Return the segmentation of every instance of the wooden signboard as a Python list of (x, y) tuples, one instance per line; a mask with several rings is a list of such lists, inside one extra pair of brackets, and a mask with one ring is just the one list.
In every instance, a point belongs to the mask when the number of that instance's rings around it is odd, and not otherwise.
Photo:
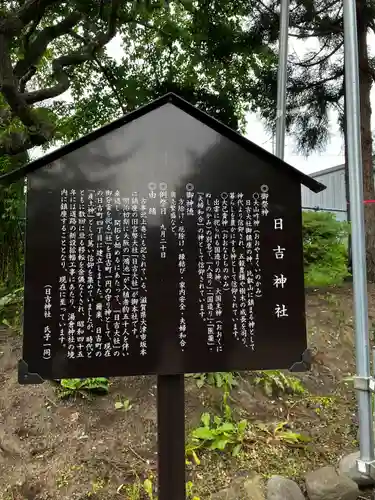
[(28, 183), (25, 276), (24, 343), (19, 375), (20, 383), (36, 383), (48, 379), (157, 374), (159, 378), (160, 499), (183, 499), (184, 475), (183, 373), (192, 372), (276, 369), (307, 370), (302, 233), (301, 183), (318, 192), (324, 187), (177, 97), (170, 94), (82, 139), (27, 166)]

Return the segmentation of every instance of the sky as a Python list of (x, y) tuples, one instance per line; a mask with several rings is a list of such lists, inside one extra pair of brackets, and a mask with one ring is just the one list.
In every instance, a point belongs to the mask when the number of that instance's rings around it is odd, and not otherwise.
[[(295, 142), (292, 137), (286, 136), (285, 141), (285, 161), (297, 168), (305, 173), (309, 174), (344, 163), (344, 148), (343, 139), (339, 131), (337, 123), (337, 118), (333, 113), (330, 118), (331, 123), (330, 130), (330, 138), (325, 151), (318, 153), (314, 153), (307, 157), (297, 153)], [(273, 141), (271, 136), (266, 130), (262, 122), (257, 115), (253, 113), (249, 113), (246, 118), (247, 120), (246, 137), (272, 153), (273, 145)], [(318, 43), (316, 39), (310, 39), (306, 42), (302, 42), (293, 38), (289, 37), (289, 53), (295, 53), (301, 58), (306, 51), (318, 48)], [(108, 54), (119, 62), (123, 54), (120, 38), (116, 36), (107, 46)], [(375, 131), (375, 87), (374, 85), (371, 94), (371, 100), (373, 112), (372, 117), (372, 127)], [(370, 49), (375, 46), (375, 36), (371, 35), (368, 40), (370, 54), (374, 56), (374, 50)], [(30, 154), (34, 158), (44, 154), (41, 148), (35, 148)], [(59, 96), (60, 100), (63, 97), (69, 99), (69, 92), (65, 95)], [(56, 148), (50, 148), (48, 152), (54, 149)]]

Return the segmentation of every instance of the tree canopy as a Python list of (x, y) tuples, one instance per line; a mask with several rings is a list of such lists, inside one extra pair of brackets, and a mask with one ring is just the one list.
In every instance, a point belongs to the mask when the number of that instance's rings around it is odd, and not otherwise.
[[(291, 53), (288, 79), (287, 110), (287, 130), (296, 137), (299, 150), (306, 154), (318, 149), (325, 150), (330, 134), (330, 111), (336, 111), (341, 129), (345, 137), (345, 98), (344, 39), (343, 6), (341, 0), (291, 0), (290, 36), (302, 41), (314, 37), (320, 47), (300, 58)], [(360, 115), (364, 200), (371, 200), (375, 199), (374, 180), (374, 170), (372, 149), (371, 110), (370, 92), (375, 79), (375, 58), (369, 54), (367, 39), (369, 33), (375, 33), (375, 0), (357, 0), (356, 5), (359, 66)], [(258, 91), (263, 100), (260, 106), (260, 114), (272, 124), (275, 118), (276, 84), (276, 73), (274, 68), (262, 67), (258, 76)], [(274, 41), (279, 24), (278, 13), (278, 2), (274, 0), (259, 0), (256, 17), (264, 40)], [(367, 270), (369, 280), (375, 283), (375, 205), (367, 202), (365, 210)], [(348, 171), (347, 174), (347, 199), (350, 204), (348, 189)], [(347, 144), (345, 140), (345, 152), (347, 158)]]
[[(342, 133), (344, 129), (344, 42), (343, 13), (342, 0), (291, 0), (290, 15), (290, 36), (292, 40), (305, 41), (315, 38), (317, 49), (307, 51), (302, 58), (290, 51), (289, 58), (287, 104), (287, 131), (294, 136), (299, 150), (306, 155), (315, 150), (324, 150), (328, 142), (330, 129), (329, 116), (331, 111), (337, 112)], [(276, 111), (277, 71), (275, 67), (262, 67), (257, 82), (259, 93), (263, 98), (258, 111), (269, 124), (274, 124)], [(277, 40), (279, 21), (279, 1), (271, 0), (270, 2), (259, 0), (255, 14), (254, 23), (258, 24), (264, 40), (273, 43)], [(371, 31), (375, 33), (375, 2), (359, 0), (357, 6), (358, 32), (364, 32), (366, 36)], [(368, 91), (375, 79), (375, 59), (368, 54), (365, 42), (365, 47), (361, 46), (361, 76), (368, 80)], [(362, 52), (366, 47), (366, 53)]]
[[(233, 128), (240, 129), (244, 124), (244, 115), (247, 107), (256, 108), (260, 103), (256, 85), (257, 74), (263, 66), (275, 65), (277, 61), (273, 52), (264, 41), (251, 19), (252, 3), (246, 0), (236, 2), (199, 0), (41, 0), (0, 0), (0, 173), (4, 173), (27, 161), (29, 152), (36, 146), (47, 148), (56, 144), (67, 143), (169, 91), (173, 91)], [(22, 281), (23, 221), (19, 218), (24, 206), (23, 183), (19, 182), (7, 188), (0, 189), (0, 282), (19, 285)], [(117, 57), (112, 57), (107, 45), (115, 39), (121, 50)]]
[[(15, 155), (37, 146), (49, 145), (57, 141), (70, 141), (165, 92), (174, 91), (234, 128), (242, 127), (245, 109), (249, 106), (257, 107), (260, 103), (255, 83), (257, 75), (265, 65), (276, 64), (274, 54), (263, 40), (251, 19), (252, 3), (242, 0), (235, 2), (199, 0), (154, 1), (150, 0), (71, 0), (67, 1), (47, 0), (26, 0), (22, 1), (4, 1), (1, 5), (0, 40), (0, 117), (2, 128), (0, 135), (0, 155)], [(116, 35), (121, 42), (123, 53), (119, 60), (110, 57), (105, 47)]]

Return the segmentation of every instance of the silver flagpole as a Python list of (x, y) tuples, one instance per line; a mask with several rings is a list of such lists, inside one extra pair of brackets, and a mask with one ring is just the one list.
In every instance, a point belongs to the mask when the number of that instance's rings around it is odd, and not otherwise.
[(280, 25), (279, 48), (278, 76), (277, 85), (277, 104), (276, 127), (276, 154), (280, 159), (284, 159), (285, 139), (286, 117), (286, 96), (287, 74), (288, 44), (289, 18), (289, 8), (290, 0), (281, 0), (280, 9)]
[(371, 392), (374, 388), (374, 380), (371, 376), (370, 365), (370, 352), (368, 314), (367, 279), (366, 266), (365, 237), (363, 197), (363, 182), (360, 121), (359, 71), (358, 52), (356, 8), (356, 0), (343, 0), (344, 27), (345, 67), (345, 93), (348, 160), (352, 241), (353, 289), (354, 296), (356, 359), (357, 375), (354, 380), (358, 395), (358, 405), (360, 436), (360, 459), (357, 463), (358, 470), (367, 475), (373, 475), (375, 471), (374, 466), (374, 442), (371, 400), (372, 396)]

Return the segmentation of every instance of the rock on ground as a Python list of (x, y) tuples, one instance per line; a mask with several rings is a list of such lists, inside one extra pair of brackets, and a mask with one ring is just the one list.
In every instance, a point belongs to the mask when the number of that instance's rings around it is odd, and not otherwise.
[(268, 481), (266, 491), (267, 489), (266, 498), (268, 500), (306, 500), (301, 490), (297, 484), (293, 481), (289, 479), (285, 478), (281, 476), (272, 476)]
[(345, 456), (340, 460), (339, 465), (339, 472), (344, 475), (351, 479), (360, 486), (369, 486), (375, 484), (375, 480), (369, 477), (365, 476), (358, 472), (357, 467), (356, 461), (360, 458), (360, 452), (358, 451)]
[(253, 473), (246, 478), (240, 478), (233, 481), (230, 487), (227, 488), (211, 495), (211, 500), (265, 500), (264, 490), (261, 476), (257, 474)]
[(310, 500), (356, 500), (359, 495), (358, 485), (348, 477), (342, 474), (338, 474), (335, 468), (327, 466), (311, 472), (306, 475), (306, 488)]

